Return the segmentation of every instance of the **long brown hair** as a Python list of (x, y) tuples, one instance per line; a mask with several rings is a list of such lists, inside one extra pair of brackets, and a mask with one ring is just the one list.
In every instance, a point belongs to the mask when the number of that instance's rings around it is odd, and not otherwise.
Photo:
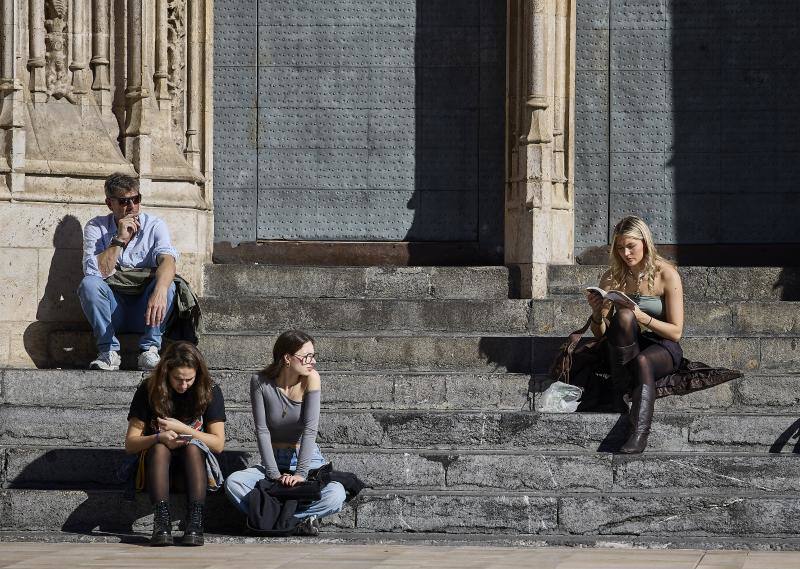
[(292, 355), (306, 343), (309, 342), (314, 343), (314, 339), (306, 332), (298, 330), (288, 330), (279, 335), (273, 347), (273, 362), (261, 371), (262, 378), (273, 379), (277, 377), (283, 364), (283, 359), (284, 355), (288, 354)]
[(189, 396), (188, 407), (178, 410), (191, 415), (183, 418), (194, 419), (202, 416), (211, 401), (213, 384), (204, 358), (200, 352), (193, 344), (183, 341), (179, 341), (168, 346), (162, 355), (158, 365), (147, 379), (147, 391), (151, 408), (156, 416), (164, 418), (173, 417), (176, 410), (172, 396), (173, 391), (170, 385), (169, 378), (171, 372), (176, 368), (185, 367), (194, 369), (196, 373), (195, 380), (187, 392)]

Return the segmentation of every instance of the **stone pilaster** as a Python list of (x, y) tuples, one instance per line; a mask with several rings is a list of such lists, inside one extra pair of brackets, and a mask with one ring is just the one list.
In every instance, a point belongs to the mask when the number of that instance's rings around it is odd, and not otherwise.
[(522, 277), (522, 292), (524, 296), (536, 298), (547, 294), (547, 265), (573, 263), (574, 233), (573, 158), (575, 0), (511, 0), (509, 7), (509, 59), (507, 115), (507, 171), (505, 249), (505, 264), (518, 267)]

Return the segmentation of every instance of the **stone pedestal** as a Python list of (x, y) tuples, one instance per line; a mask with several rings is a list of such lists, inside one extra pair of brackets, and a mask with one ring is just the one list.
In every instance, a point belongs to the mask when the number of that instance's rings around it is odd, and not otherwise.
[(547, 291), (547, 265), (552, 264), (568, 264), (574, 262), (574, 156), (575, 0), (509, 0), (508, 58), (507, 145), (505, 239), (505, 261), (507, 265), (518, 267), (521, 273), (522, 296), (536, 298), (543, 297)]
[(203, 0), (0, 0), (0, 228), (0, 367), (39, 365), (50, 330), (87, 327), (74, 293), (81, 278), (82, 226), (93, 216), (109, 212), (104, 204), (103, 181), (111, 172), (125, 172), (140, 179), (144, 210), (166, 219), (181, 258), (177, 269), (202, 293), (202, 263), (210, 262), (213, 239), (211, 86), (213, 1)]

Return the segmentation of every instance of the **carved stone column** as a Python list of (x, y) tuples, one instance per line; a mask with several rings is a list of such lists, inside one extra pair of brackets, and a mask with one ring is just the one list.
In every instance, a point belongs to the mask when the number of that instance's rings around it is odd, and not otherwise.
[(109, 43), (110, 37), (109, 33), (110, 27), (110, 2), (106, 0), (93, 0), (92, 8), (92, 58), (90, 63), (93, 68), (94, 76), (92, 87), (98, 105), (104, 110), (109, 109), (112, 101), (110, 74), (110, 48)]
[(88, 58), (86, 49), (87, 29), (87, 3), (91, 0), (72, 0), (73, 11), (72, 12), (72, 56), (69, 68), (72, 73), (72, 92), (78, 99), (82, 99), (83, 95), (88, 94), (88, 82), (86, 76), (86, 72), (88, 65)]
[[(171, 104), (171, 100), (168, 89), (168, 27), (167, 16), (168, 0), (156, 0), (156, 20), (155, 67), (155, 72), (154, 76), (156, 99), (160, 109)], [(170, 102), (165, 104), (165, 101)]]
[(30, 73), (29, 86), (31, 93), (31, 98), (34, 103), (46, 102), (48, 98), (45, 76), (45, 51), (44, 0), (30, 0), (28, 9), (29, 19), (28, 31), (29, 35), (29, 56), (27, 64)]
[(148, 193), (151, 168), (152, 153), (151, 134), (151, 111), (149, 103), (150, 93), (148, 86), (149, 71), (143, 47), (152, 45), (148, 36), (147, 17), (144, 0), (127, 0), (127, 85), (125, 91), (126, 108), (125, 123), (125, 155), (132, 163), (140, 176), (140, 183), (143, 193)]
[(23, 121), (24, 109), (22, 86), (17, 75), (16, 57), (19, 21), (19, 11), (16, 0), (0, 0), (0, 177), (5, 178), (0, 181), (0, 200), (10, 199), (13, 191), (22, 191), (24, 187), (25, 134)]
[(574, 262), (574, 203), (572, 191), (574, 84), (575, 0), (509, 0), (508, 91), (506, 225), (505, 250), (506, 264), (518, 267), (521, 273), (522, 294), (536, 299), (547, 294), (547, 265)]
[(205, 17), (203, 6), (203, 0), (188, 0), (189, 23), (188, 30), (188, 45), (189, 57), (187, 73), (188, 79), (186, 144), (184, 153), (187, 161), (197, 170), (201, 171), (201, 154), (198, 140), (202, 110), (203, 92), (202, 80), (203, 76), (202, 58), (204, 47), (204, 28), (203, 24)]

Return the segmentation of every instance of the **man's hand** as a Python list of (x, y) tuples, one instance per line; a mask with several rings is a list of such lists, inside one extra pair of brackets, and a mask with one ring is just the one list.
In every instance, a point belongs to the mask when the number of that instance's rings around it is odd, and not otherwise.
[(145, 325), (149, 327), (158, 326), (163, 322), (167, 309), (167, 296), (168, 288), (157, 285), (154, 288), (148, 300), (145, 316)]
[(129, 215), (120, 219), (117, 224), (117, 238), (126, 243), (128, 243), (140, 229), (140, 224), (138, 220), (138, 216)]

